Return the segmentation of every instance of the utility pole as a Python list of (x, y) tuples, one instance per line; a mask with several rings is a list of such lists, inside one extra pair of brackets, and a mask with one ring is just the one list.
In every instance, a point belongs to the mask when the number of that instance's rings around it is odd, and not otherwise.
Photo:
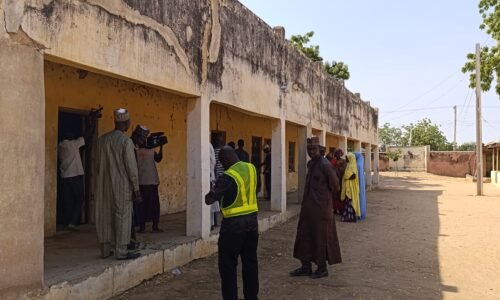
[(453, 144), (453, 150), (456, 151), (457, 151), (457, 139), (456, 141), (457, 133), (457, 107), (456, 105), (452, 108), (454, 108), (454, 127)]
[(482, 164), (483, 160), (482, 153), (483, 155), (482, 146), (482, 124), (481, 101), (481, 79), (480, 66), (481, 60), (480, 56), (481, 52), (480, 44), (478, 42), (476, 45), (476, 101), (476, 150), (477, 168), (476, 172), (477, 184), (477, 195), (482, 197), (483, 193), (483, 166)]

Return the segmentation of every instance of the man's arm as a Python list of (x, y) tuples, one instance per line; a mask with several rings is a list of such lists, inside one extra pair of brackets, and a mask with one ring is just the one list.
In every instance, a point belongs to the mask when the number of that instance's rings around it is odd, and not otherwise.
[(136, 200), (140, 201), (139, 183), (137, 163), (135, 153), (135, 149), (133, 143), (131, 139), (127, 139), (124, 149), (123, 158), (123, 163), (125, 164), (125, 168), (127, 172), (129, 180), (133, 188), (134, 194)]
[(162, 146), (161, 144), (159, 153), (154, 152), (154, 159), (156, 163), (162, 162), (161, 161), (163, 157), (163, 144)]
[(211, 205), (217, 201), (222, 201), (223, 196), (226, 194), (231, 187), (231, 184), (234, 182), (232, 178), (224, 174), (224, 175), (220, 176), (215, 183), (215, 187), (205, 196), (205, 202), (207, 205)]

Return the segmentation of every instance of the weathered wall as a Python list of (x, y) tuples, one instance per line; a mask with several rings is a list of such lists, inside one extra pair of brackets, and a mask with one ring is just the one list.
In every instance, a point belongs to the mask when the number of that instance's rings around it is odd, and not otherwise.
[(428, 172), (434, 174), (445, 176), (456, 177), (464, 177), (468, 174), (474, 174), (475, 164), (476, 166), (475, 159), (476, 157), (475, 152), (442, 152), (432, 151), (430, 154), (428, 166)]
[[(430, 153), (428, 165), (428, 172), (438, 175), (454, 177), (464, 177), (468, 174), (475, 174), (476, 170), (476, 154), (472, 151), (431, 151)], [(485, 149), (483, 156), (483, 177), (490, 177), (492, 168), (492, 154), (490, 150)]]
[(79, 78), (78, 69), (51, 62), (45, 62), (46, 118), (46, 131), (45, 146), (46, 156), (45, 189), (45, 230), (47, 237), (55, 233), (56, 215), (58, 116), (59, 107), (83, 110), (88, 110), (99, 105), (104, 107), (103, 118), (99, 120), (98, 134), (101, 135), (113, 129), (113, 109), (120, 107), (125, 107), (129, 109), (132, 122), (132, 126), (128, 133), (129, 135), (137, 124), (145, 124), (152, 132), (163, 131), (168, 135), (169, 143), (164, 148), (164, 156), (162, 162), (157, 165), (160, 178), (160, 185), (159, 190), (161, 206), (161, 213), (171, 213), (186, 210), (186, 114), (187, 104), (184, 98), (153, 88), (89, 72), (85, 78)]
[[(43, 69), (43, 55), (34, 49), (5, 39), (0, 32), (0, 151), (1, 152), (0, 167), (0, 298), (5, 299), (24, 289), (35, 288), (43, 285), (43, 199), (39, 196), (43, 193), (44, 173), (44, 106)], [(4, 27), (0, 25), (0, 31), (4, 33)]]
[(236, 106), (242, 109), (277, 118), (283, 115), (287, 120), (304, 125), (312, 123), (313, 127), (325, 128), (330, 133), (349, 136), (372, 144), (377, 144), (377, 132), (378, 112), (322, 71), (318, 64), (312, 62), (275, 33), (271, 28), (236, 0), (179, 1), (156, 0), (152, 1), (124, 0), (104, 1), (92, 0), (67, 2), (62, 0), (26, 0), (26, 7), (20, 23), (22, 30), (45, 49), (45, 53), (53, 59), (65, 59), (93, 68), (185, 93), (197, 95), (210, 90), (211, 99)]
[(409, 171), (421, 171), (425, 172), (427, 167), (427, 162), (429, 150), (428, 146), (421, 146), (417, 147), (389, 147), (389, 151), (396, 151), (400, 148), (402, 156), (397, 162), (390, 160), (389, 165), (390, 170)]

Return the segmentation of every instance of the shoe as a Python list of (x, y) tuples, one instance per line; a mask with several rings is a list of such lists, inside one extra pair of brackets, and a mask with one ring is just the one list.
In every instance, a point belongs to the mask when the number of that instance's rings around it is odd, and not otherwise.
[(325, 269), (320, 269), (318, 268), (310, 277), (313, 279), (318, 279), (324, 277), (328, 277), (328, 271), (325, 267)]
[(135, 241), (131, 241), (127, 246), (127, 250), (138, 250), (140, 246), (140, 242)]
[(78, 227), (77, 226), (72, 224), (68, 224), (66, 228), (71, 231), (80, 231)]
[(162, 229), (158, 228), (154, 228), (153, 230), (152, 228), (152, 233), (159, 233), (164, 232)]
[(312, 274), (312, 270), (303, 268), (304, 267), (300, 267), (290, 272), (289, 275), (292, 277), (307, 276), (311, 276)]
[(122, 260), (135, 259), (141, 256), (141, 253), (136, 253), (128, 252), (126, 256), (122, 257), (117, 257), (117, 260)]

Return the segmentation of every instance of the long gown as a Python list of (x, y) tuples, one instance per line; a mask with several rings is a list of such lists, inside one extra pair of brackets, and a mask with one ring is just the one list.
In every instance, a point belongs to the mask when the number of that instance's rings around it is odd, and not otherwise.
[(332, 212), (332, 193), (339, 190), (339, 186), (338, 179), (330, 163), (326, 158), (320, 158), (309, 161), (308, 166), (308, 170), (298, 226), (294, 249), (294, 257), (304, 262), (313, 262), (319, 266), (327, 262), (329, 264), (336, 264), (341, 262), (341, 255), (334, 216)]
[(366, 191), (364, 167), (364, 158), (362, 154), (356, 151), (355, 155), (357, 164), (359, 180), (359, 190), (361, 220), (366, 218)]

